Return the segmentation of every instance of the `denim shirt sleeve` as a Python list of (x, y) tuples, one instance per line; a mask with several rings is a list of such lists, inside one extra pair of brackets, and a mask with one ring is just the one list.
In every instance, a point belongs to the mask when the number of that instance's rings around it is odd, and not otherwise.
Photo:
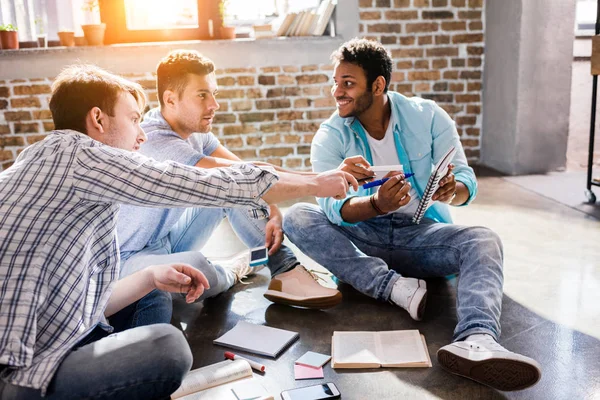
[[(314, 138), (311, 145), (311, 163), (314, 172), (323, 172), (335, 169), (339, 166), (346, 157), (340, 132), (334, 128), (326, 124), (322, 124)], [(341, 209), (345, 202), (352, 197), (356, 197), (356, 194), (347, 196), (345, 199), (337, 200), (330, 198), (317, 198), (317, 202), (332, 223), (343, 226), (350, 226), (355, 224), (345, 222), (341, 215)]]
[(468, 205), (476, 196), (477, 192), (477, 181), (473, 170), (469, 165), (456, 128), (455, 123), (443, 109), (434, 103), (434, 114), (432, 123), (433, 149), (433, 160), (437, 163), (442, 156), (452, 145), (456, 147), (457, 151), (452, 161), (455, 167), (453, 172), (456, 180), (462, 182), (467, 188), (469, 192), (469, 197), (466, 202), (460, 206)]

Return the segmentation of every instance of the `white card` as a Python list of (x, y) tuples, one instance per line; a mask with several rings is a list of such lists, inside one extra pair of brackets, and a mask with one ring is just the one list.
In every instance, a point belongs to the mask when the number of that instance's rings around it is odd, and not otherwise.
[(309, 351), (295, 361), (296, 364), (303, 365), (311, 367), (316, 368), (320, 367), (327, 363), (331, 358), (331, 356)]

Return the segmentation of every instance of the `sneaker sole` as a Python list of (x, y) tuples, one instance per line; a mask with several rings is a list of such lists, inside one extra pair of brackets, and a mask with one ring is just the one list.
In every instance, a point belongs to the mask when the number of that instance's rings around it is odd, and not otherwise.
[(480, 383), (502, 391), (512, 391), (525, 389), (533, 385), (539, 381), (541, 374), (539, 370), (533, 366), (525, 362), (498, 358), (493, 358), (481, 361), (475, 361), (464, 358), (445, 350), (439, 350), (437, 354), (438, 361), (442, 367), (451, 373), (465, 377)]
[(272, 290), (267, 290), (263, 296), (274, 303), (292, 306), (295, 306), (313, 309), (324, 309), (331, 308), (341, 303), (342, 299), (342, 294), (339, 292), (333, 296), (321, 297), (303, 298), (291, 296), (282, 296), (283, 292)]

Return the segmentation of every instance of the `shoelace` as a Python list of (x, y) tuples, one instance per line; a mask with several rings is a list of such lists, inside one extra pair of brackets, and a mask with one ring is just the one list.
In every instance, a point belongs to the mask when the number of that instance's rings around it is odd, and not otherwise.
[(329, 274), (325, 272), (316, 270), (310, 270), (305, 267), (303, 267), (306, 272), (307, 272), (318, 284), (320, 279), (321, 280), (325, 283), (327, 283), (327, 280), (318, 274), (320, 274), (326, 276), (330, 275)]

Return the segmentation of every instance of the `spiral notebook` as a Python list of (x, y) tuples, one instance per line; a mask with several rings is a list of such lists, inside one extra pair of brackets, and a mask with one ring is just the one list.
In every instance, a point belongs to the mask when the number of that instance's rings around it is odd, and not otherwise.
[(433, 171), (431, 174), (426, 186), (422, 197), (416, 210), (412, 220), (415, 224), (419, 224), (425, 213), (432, 203), (433, 203), (432, 198), (433, 195), (439, 187), (439, 182), (447, 173), (448, 167), (456, 152), (456, 147), (452, 146), (435, 166)]

